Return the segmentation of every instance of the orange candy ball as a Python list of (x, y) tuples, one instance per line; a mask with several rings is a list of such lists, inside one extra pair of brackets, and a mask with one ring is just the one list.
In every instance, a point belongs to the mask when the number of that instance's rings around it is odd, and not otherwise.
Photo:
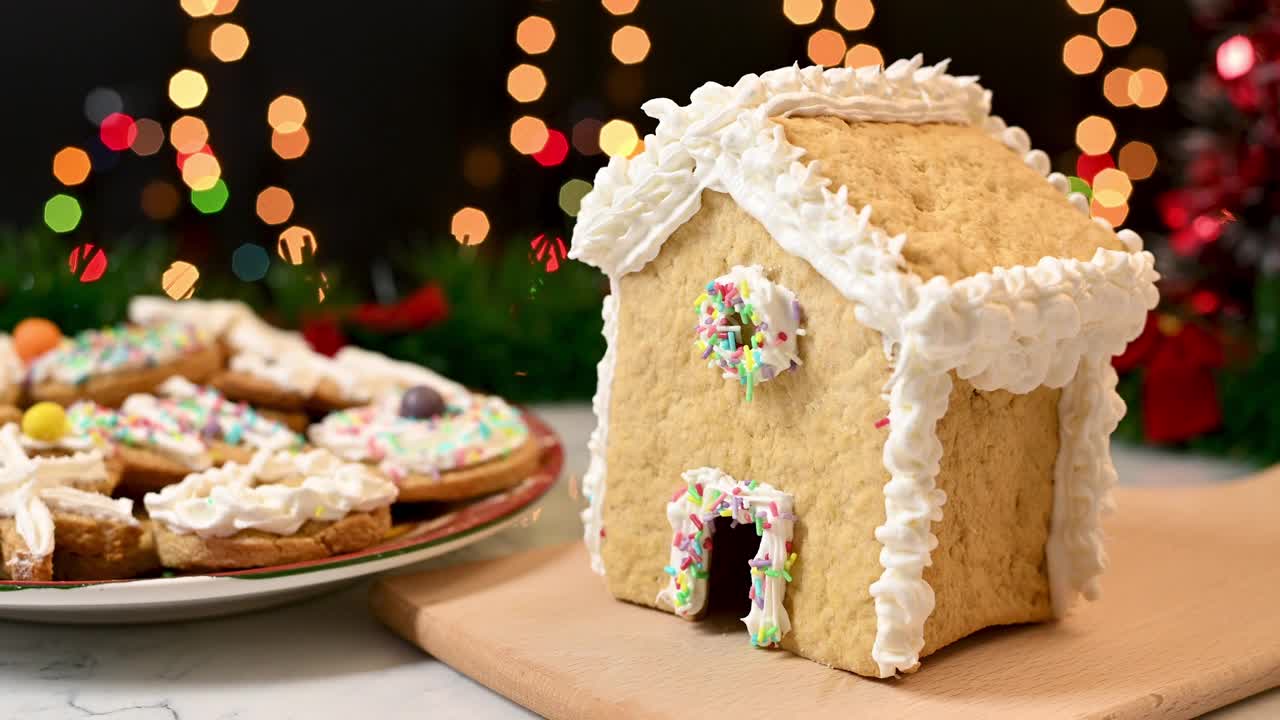
[(13, 331), (12, 339), (14, 350), (24, 362), (28, 363), (59, 345), (63, 338), (61, 330), (51, 321), (41, 318), (29, 318), (20, 322)]

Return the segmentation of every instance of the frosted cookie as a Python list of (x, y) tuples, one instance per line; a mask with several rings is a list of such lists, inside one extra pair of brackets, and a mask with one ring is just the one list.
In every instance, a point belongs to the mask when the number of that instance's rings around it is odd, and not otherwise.
[(400, 501), (457, 500), (508, 488), (527, 478), (538, 467), (541, 451), (518, 412), (498, 397), (471, 397), (465, 407), (447, 404), (441, 395), (422, 385), (372, 405), (331, 414), (308, 432), (313, 445), (331, 450), (345, 459), (375, 466), (400, 487)]
[(188, 476), (181, 482), (145, 496), (144, 503), (154, 523), (157, 547), (163, 565), (173, 569), (207, 571), (258, 567), (312, 560), (362, 549), (380, 541), (390, 529), (390, 507), (398, 494), (395, 486), (361, 463), (345, 462), (326, 450), (314, 450), (302, 453), (262, 451), (249, 464), (229, 463), (223, 467)]
[(222, 352), (211, 336), (194, 326), (178, 323), (164, 323), (150, 326), (118, 326), (110, 329), (87, 331), (63, 342), (55, 349), (37, 358), (29, 367), (30, 398), (35, 401), (49, 400), (67, 406), (79, 400), (88, 400), (110, 407), (117, 407), (130, 395), (151, 390), (169, 377), (182, 376), (196, 382), (204, 381), (222, 365)]
[(102, 452), (106, 472), (101, 480), (85, 478), (80, 481), (79, 488), (109, 496), (120, 483), (123, 473), (123, 462), (108, 447), (92, 434), (84, 429), (73, 426), (63, 408), (55, 403), (41, 402), (31, 407), (15, 421), (19, 428), (19, 441), (25, 453), (31, 457), (65, 457), (85, 453)]
[(354, 374), (331, 359), (307, 348), (286, 348), (278, 351), (242, 352), (233, 356), (228, 369), (214, 376), (210, 383), (229, 398), (286, 413), (311, 411), (321, 413), (358, 406), (368, 402), (371, 398), (359, 385)]
[(127, 494), (138, 495), (179, 481), (188, 474), (205, 470), (228, 461), (246, 462), (259, 449), (300, 448), (304, 439), (278, 422), (266, 418), (247, 405), (229, 401), (211, 388), (199, 387), (180, 377), (173, 377), (157, 387), (158, 395), (140, 394), (130, 396), (118, 411), (85, 402), (74, 404), (67, 413), (73, 433), (91, 436), (102, 447), (110, 448), (121, 460), (123, 467), (122, 487)]
[[(98, 577), (126, 577), (148, 569), (148, 542), (144, 526), (132, 514), (132, 500), (118, 500), (84, 489), (103, 483), (107, 474), (103, 454), (96, 450), (63, 457), (30, 457), (23, 448), (17, 426), (10, 424), (0, 430), (0, 552), (6, 578), (23, 581), (47, 581), (56, 577), (68, 579), (98, 579), (77, 577), (75, 572), (91, 567)], [(59, 552), (73, 561), (66, 570), (55, 568)]]
[(5, 408), (12, 408), (19, 403), (24, 372), (23, 364), (15, 351), (12, 340), (8, 335), (0, 334), (0, 412)]
[(192, 325), (216, 339), (226, 349), (227, 354), (254, 349), (271, 352), (288, 348), (309, 348), (308, 344), (299, 333), (277, 329), (265, 322), (246, 304), (238, 301), (189, 299), (181, 301), (155, 296), (139, 296), (130, 301), (128, 312), (130, 321), (140, 325), (148, 325), (177, 322)]
[(338, 351), (333, 360), (353, 377), (366, 394), (376, 401), (390, 395), (397, 395), (417, 386), (428, 387), (440, 395), (447, 405), (455, 407), (467, 407), (473, 396), (464, 386), (419, 365), (393, 359), (381, 354), (354, 346), (347, 346)]

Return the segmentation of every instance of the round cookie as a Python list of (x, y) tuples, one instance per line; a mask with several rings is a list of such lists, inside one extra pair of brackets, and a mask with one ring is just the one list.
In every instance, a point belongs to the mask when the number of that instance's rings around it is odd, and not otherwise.
[(51, 401), (66, 406), (80, 400), (87, 400), (109, 407), (117, 407), (131, 395), (150, 391), (170, 377), (181, 376), (195, 382), (203, 382), (221, 367), (223, 356), (221, 348), (209, 334), (193, 326), (179, 323), (166, 323), (148, 326), (126, 326), (83, 332), (36, 359), (28, 368), (29, 398), (34, 401)]
[(78, 479), (76, 486), (80, 489), (109, 496), (119, 486), (123, 473), (123, 463), (109, 448), (99, 445), (91, 435), (73, 427), (61, 406), (51, 403), (41, 403), (20, 414), (12, 422), (18, 429), (18, 440), (23, 451), (31, 458), (63, 458), (86, 454), (101, 454), (105, 471), (104, 475), (99, 476), (96, 471)]
[(542, 451), (517, 412), (498, 397), (474, 396), (466, 398), (466, 405), (446, 404), (443, 414), (423, 418), (401, 415), (407, 404), (402, 394), (394, 394), (376, 404), (331, 414), (308, 432), (313, 445), (329, 449), (344, 459), (373, 465), (400, 487), (400, 502), (455, 500), (473, 497), (514, 486), (536, 471)]
[(390, 506), (398, 494), (394, 485), (362, 464), (345, 462), (326, 450), (314, 450), (302, 453), (261, 451), (247, 466), (236, 463), (186, 477), (182, 482), (146, 496), (144, 502), (155, 524), (156, 546), (163, 566), (177, 569), (207, 571), (258, 567), (317, 559), (362, 549), (380, 541), (390, 529)]
[(358, 384), (354, 376), (333, 360), (308, 349), (290, 348), (274, 354), (243, 352), (232, 356), (228, 369), (214, 376), (209, 383), (231, 399), (287, 413), (311, 412), (324, 413), (358, 406), (368, 402), (370, 397)]

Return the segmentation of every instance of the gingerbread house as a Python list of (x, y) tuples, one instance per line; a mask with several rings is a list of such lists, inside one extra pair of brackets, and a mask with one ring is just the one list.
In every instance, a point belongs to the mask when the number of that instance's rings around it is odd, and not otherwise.
[[(642, 106), (658, 125), (634, 158), (615, 158), (599, 172), (579, 216), (570, 256), (600, 268), (611, 280), (603, 311), (608, 349), (600, 365), (584, 517), (592, 563), (616, 597), (693, 618), (706, 610), (722, 574), (741, 578), (750, 644), (781, 647), (821, 663), (880, 678), (914, 670), (923, 656), (986, 626), (1047, 620), (1066, 611), (1078, 596), (1094, 598), (1106, 562), (1099, 525), (1114, 479), (1108, 439), (1124, 409), (1109, 360), (1137, 335), (1157, 298), (1153, 260), (1137, 235), (1100, 221), (1023, 132), (990, 114), (990, 94), (972, 77), (956, 77), (915, 57), (882, 69), (786, 68), (694, 90), (688, 106), (660, 98)], [(719, 540), (746, 534), (748, 551), (733, 563), (715, 562)]]

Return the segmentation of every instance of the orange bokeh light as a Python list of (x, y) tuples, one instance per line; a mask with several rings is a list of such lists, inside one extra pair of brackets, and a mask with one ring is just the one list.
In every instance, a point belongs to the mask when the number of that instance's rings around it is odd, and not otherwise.
[(522, 116), (512, 124), (509, 137), (511, 145), (519, 152), (526, 155), (531, 155), (541, 150), (546, 144), (549, 134), (547, 127), (543, 121), (535, 117), (529, 116)]
[(83, 183), (87, 178), (91, 169), (91, 163), (88, 155), (83, 149), (68, 146), (62, 149), (55, 154), (53, 161), (53, 176), (64, 185), (71, 186)]
[(1119, 168), (1133, 180), (1143, 180), (1148, 178), (1153, 174), (1158, 162), (1156, 152), (1150, 144), (1139, 141), (1130, 141), (1121, 147), (1119, 154)]
[(553, 44), (556, 36), (554, 25), (544, 17), (536, 16), (531, 16), (526, 18), (517, 25), (516, 34), (516, 44), (525, 52), (529, 54), (539, 54), (547, 52)]
[(1129, 94), (1129, 82), (1134, 72), (1126, 68), (1115, 68), (1105, 75), (1103, 85), (1103, 93), (1105, 98), (1116, 107), (1126, 107), (1132, 105), (1133, 101)]
[(1103, 205), (1095, 199), (1091, 205), (1091, 215), (1094, 217), (1100, 217), (1107, 220), (1112, 226), (1117, 228), (1121, 226), (1125, 220), (1129, 211), (1129, 207), (1127, 203), (1123, 203), (1115, 207), (1108, 207)]
[(1097, 30), (1098, 37), (1106, 44), (1111, 47), (1118, 47), (1126, 45), (1132, 41), (1137, 31), (1137, 22), (1130, 11), (1119, 8), (1111, 8), (1101, 14), (1098, 19)]
[(268, 111), (268, 125), (280, 133), (291, 133), (301, 128), (306, 120), (307, 114), (305, 106), (301, 100), (293, 96), (287, 95), (280, 95), (269, 104)]
[(309, 229), (296, 225), (288, 228), (280, 234), (277, 246), (277, 251), (280, 257), (291, 265), (300, 265), (311, 259), (319, 249), (313, 233)]
[(611, 47), (612, 53), (618, 61), (624, 64), (634, 64), (642, 62), (648, 54), (651, 48), (649, 36), (643, 29), (636, 26), (628, 25), (618, 29), (612, 36)]
[(188, 299), (193, 296), (200, 276), (198, 268), (193, 264), (183, 261), (176, 261), (162, 274), (162, 287), (165, 293), (175, 301)]
[(181, 109), (189, 109), (199, 106), (207, 96), (208, 88), (207, 82), (202, 74), (190, 69), (183, 69), (174, 74), (170, 79), (168, 87), (168, 94), (172, 102)]
[(192, 116), (183, 116), (174, 121), (170, 129), (170, 143), (180, 153), (189, 154), (197, 152), (206, 145), (209, 135), (206, 124), (199, 118)]
[(178, 210), (180, 199), (179, 191), (170, 183), (160, 180), (154, 180), (145, 185), (141, 193), (141, 206), (144, 213), (150, 219), (160, 221), (167, 220), (175, 216)]
[(221, 169), (218, 161), (213, 155), (206, 152), (198, 152), (187, 157), (182, 167), (182, 177), (185, 184), (193, 190), (208, 190), (215, 186), (221, 174)]
[(247, 32), (242, 26), (232, 23), (223, 23), (213, 30), (210, 36), (210, 50), (217, 59), (223, 62), (233, 62), (242, 59), (249, 47), (249, 38)]
[(542, 70), (535, 66), (528, 64), (520, 64), (511, 70), (507, 79), (507, 90), (511, 97), (520, 102), (532, 102), (540, 98), (545, 91), (547, 82)]
[(1132, 191), (1132, 183), (1127, 174), (1121, 170), (1114, 168), (1104, 168), (1095, 175), (1092, 184), (1094, 202), (1108, 208), (1116, 208), (1126, 204)]
[(217, 5), (217, 0), (180, 0), (180, 6), (187, 14), (194, 18), (204, 17), (213, 13)]
[(286, 222), (294, 212), (294, 202), (290, 193), (285, 189), (274, 186), (270, 186), (261, 191), (258, 195), (255, 202), (255, 211), (259, 218), (268, 225), (277, 225)]
[(216, 0), (215, 6), (212, 11), (212, 15), (220, 16), (229, 14), (235, 10), (238, 5), (239, 0)]
[(1129, 79), (1128, 88), (1129, 98), (1140, 108), (1151, 108), (1160, 104), (1164, 99), (1167, 93), (1168, 87), (1166, 79), (1160, 71), (1149, 68), (1143, 68), (1134, 72)]
[(1116, 132), (1112, 122), (1100, 116), (1092, 115), (1081, 120), (1077, 127), (1075, 137), (1078, 148), (1086, 154), (1095, 155), (1106, 153), (1110, 150), (1116, 138)]
[(1065, 66), (1074, 74), (1086, 74), (1094, 72), (1100, 64), (1102, 59), (1102, 48), (1094, 38), (1084, 35), (1075, 35), (1066, 41), (1063, 47), (1062, 59)]
[(1091, 14), (1098, 11), (1102, 6), (1105, 0), (1067, 0), (1067, 4), (1076, 12), (1080, 14)]
[(831, 29), (821, 29), (814, 32), (810, 37), (807, 44), (807, 53), (810, 60), (817, 65), (832, 66), (840, 64), (845, 56), (846, 44), (841, 34)]
[(816, 21), (822, 10), (822, 0), (783, 0), (783, 14), (788, 20), (797, 25), (806, 25)]
[(309, 134), (305, 127), (299, 127), (291, 132), (282, 132), (278, 130), (273, 130), (271, 142), (272, 149), (280, 158), (288, 160), (299, 158), (305, 153), (309, 146), (310, 139)]
[(460, 244), (467, 245), (476, 245), (482, 243), (488, 235), (490, 228), (490, 224), (486, 214), (482, 210), (472, 207), (464, 207), (453, 215), (451, 223), (451, 233)]
[(494, 186), (500, 178), (502, 168), (501, 159), (497, 152), (486, 146), (479, 146), (468, 149), (463, 159), (463, 176), (469, 183), (478, 188), (488, 188)]
[(861, 30), (867, 27), (873, 19), (875, 10), (871, 0), (836, 0), (834, 12), (835, 19), (844, 29), (852, 31)]
[(844, 59), (844, 63), (847, 67), (856, 68), (870, 66), (884, 66), (884, 60), (880, 50), (871, 44), (859, 43), (850, 48)]
[(638, 4), (639, 0), (601, 0), (604, 8), (610, 13), (614, 15), (623, 15), (628, 14), (634, 11)]

